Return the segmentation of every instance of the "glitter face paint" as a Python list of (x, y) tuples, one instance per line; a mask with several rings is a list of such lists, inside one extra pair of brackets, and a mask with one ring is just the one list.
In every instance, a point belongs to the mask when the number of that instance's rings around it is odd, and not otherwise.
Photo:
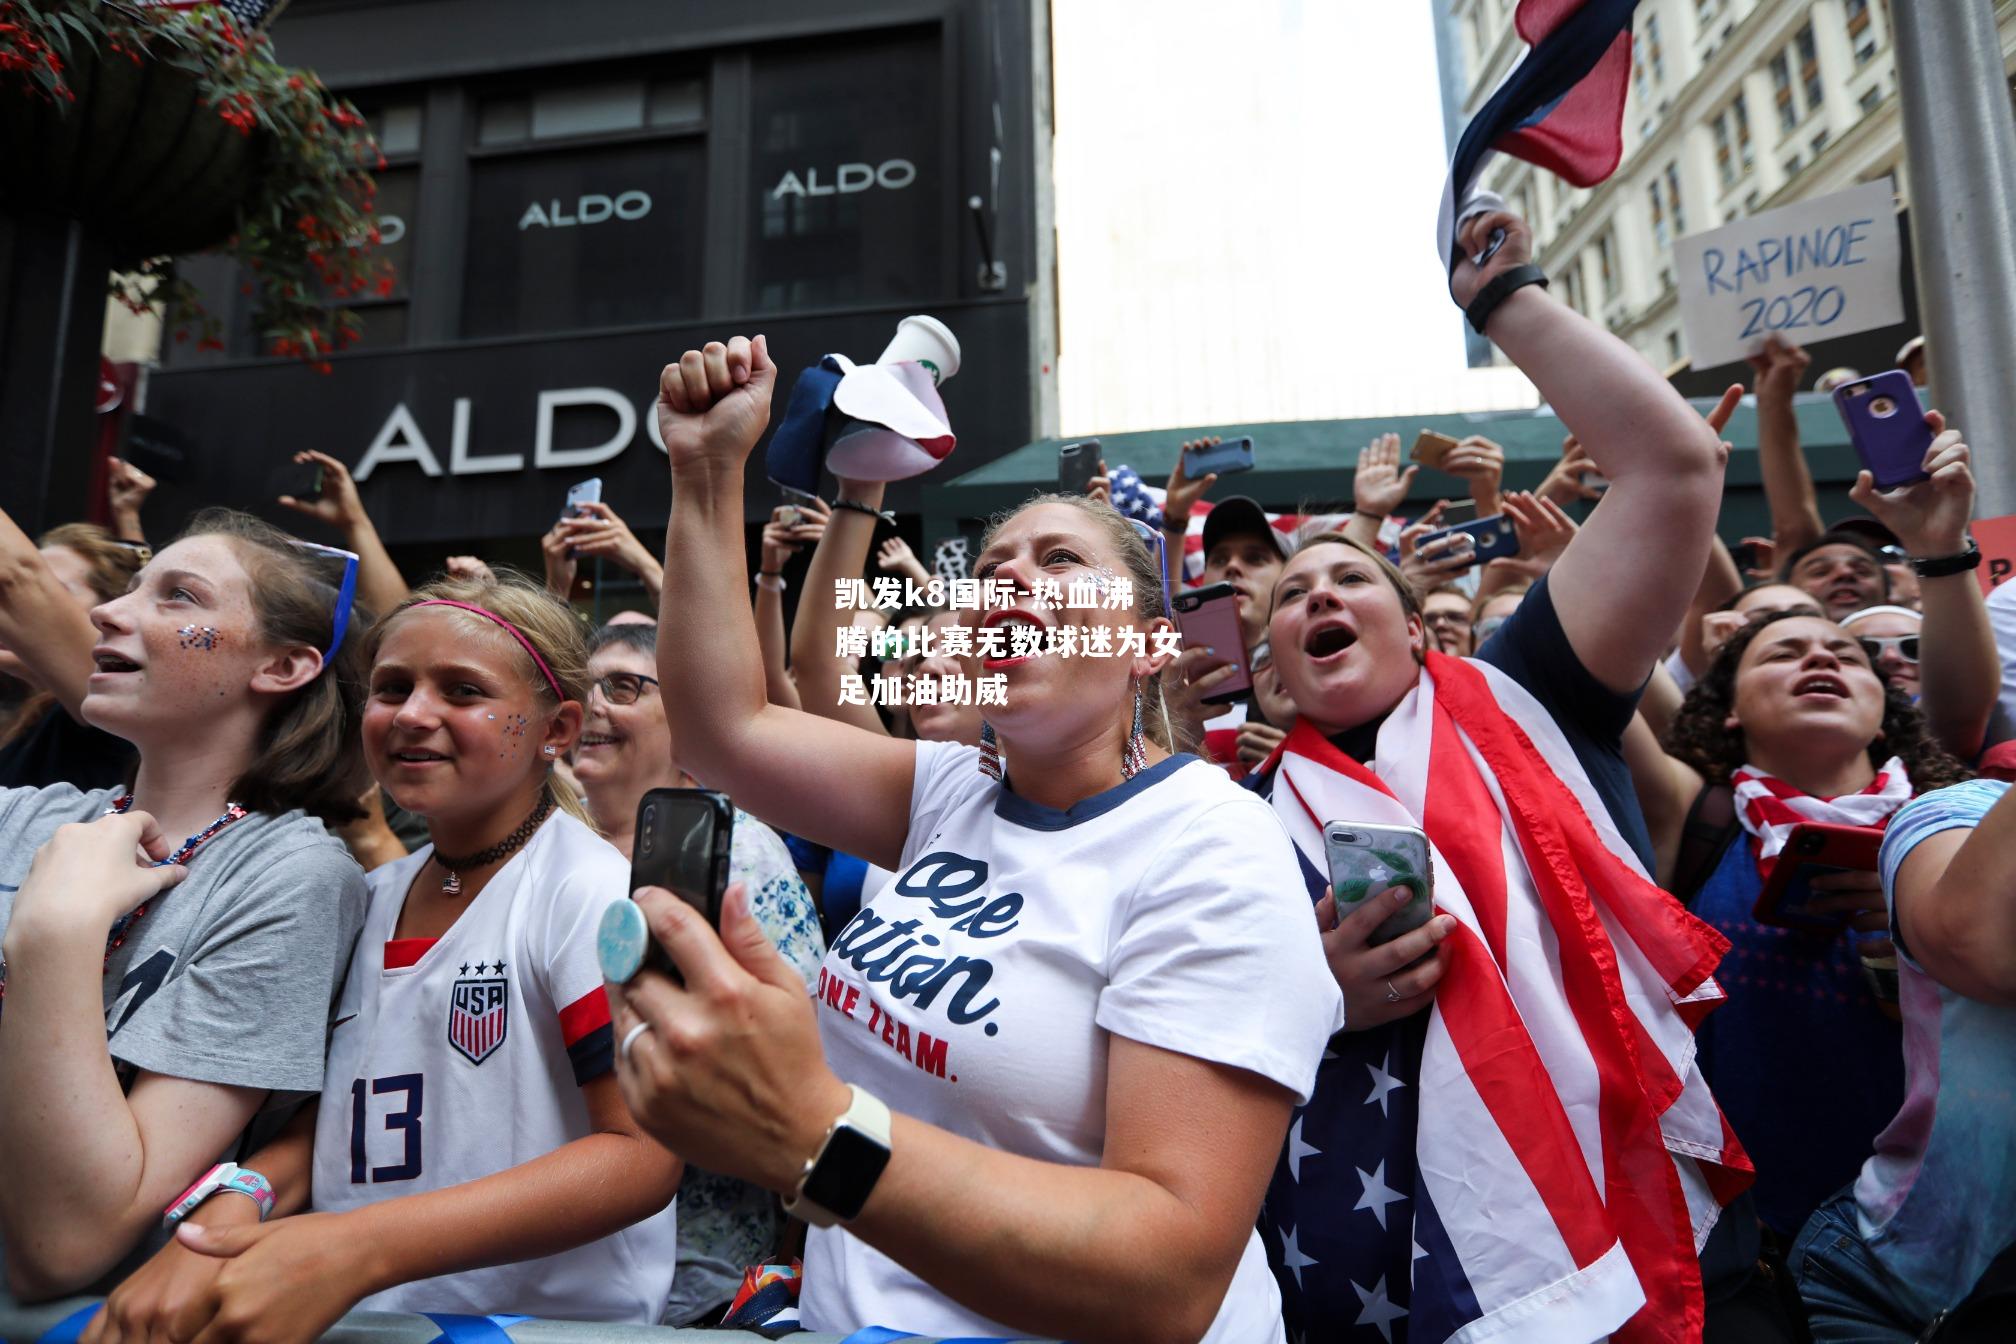
[(221, 638), (219, 630), (215, 627), (190, 625), (181, 628), (177, 631), (179, 646), (186, 650), (212, 651), (217, 647)]

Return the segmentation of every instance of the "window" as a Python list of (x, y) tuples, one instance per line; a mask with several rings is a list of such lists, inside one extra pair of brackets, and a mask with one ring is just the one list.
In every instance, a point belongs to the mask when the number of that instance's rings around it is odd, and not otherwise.
[(1796, 128), (1799, 118), (1791, 77), (1788, 52), (1781, 51), (1772, 58), (1771, 71), (1781, 130), (1786, 133)]
[(1725, 190), (1735, 183), (1737, 176), (1730, 132), (1730, 114), (1726, 112), (1716, 116), (1711, 125), (1715, 149), (1719, 181)]
[(1655, 179), (1647, 185), (1648, 201), (1654, 234), (1657, 243), (1662, 249), (1670, 245), (1671, 239), (1661, 199), (1659, 180)]
[(1581, 292), (1581, 272), (1580, 257), (1570, 260), (1564, 276), (1564, 296), (1569, 306), (1579, 312), (1584, 311)]
[(1471, 11), (1469, 16), (1471, 37), (1475, 56), (1474, 65), (1481, 72), (1488, 59), (1489, 48), (1486, 35), (1484, 7), (1480, 1)]
[(1810, 148), (1816, 158), (1829, 142), (1830, 132), (1823, 127), (1810, 141)]
[(1757, 211), (1761, 204), (1761, 194), (1754, 190), (1747, 193), (1744, 199), (1743, 206), (1746, 212), (1753, 213)]
[(1682, 351), (1680, 333), (1676, 330), (1669, 330), (1665, 336), (1665, 345), (1666, 353), (1669, 364), (1678, 362), (1682, 357)]
[(1665, 169), (1668, 204), (1672, 220), (1672, 227), (1676, 236), (1684, 235), (1686, 231), (1684, 210), (1680, 188), (1680, 180), (1676, 161), (1669, 161)]
[(1645, 28), (1645, 37), (1648, 61), (1655, 84), (1663, 84), (1665, 77), (1658, 14), (1652, 13), (1647, 16)]
[(1845, 0), (1844, 8), (1847, 30), (1851, 38), (1862, 35), (1871, 25), (1868, 0)]
[(1815, 40), (1811, 24), (1807, 23), (1795, 36), (1795, 44), (1801, 66), (1801, 75), (1808, 114), (1822, 105), (1824, 100), (1824, 87), (1821, 81)]
[(1736, 138), (1742, 166), (1746, 173), (1754, 162), (1746, 95), (1739, 93), (1732, 103), (1732, 108), (1736, 131)]
[(1803, 169), (1803, 161), (1800, 156), (1795, 155), (1784, 162), (1784, 172), (1788, 178), (1796, 176)]
[(469, 186), (462, 335), (484, 337), (624, 325), (696, 317), (700, 308), (700, 259), (706, 196), (705, 83), (695, 75), (662, 75), (566, 84), (487, 97), (478, 105)]
[(1883, 93), (1881, 85), (1873, 85), (1864, 92), (1859, 100), (1858, 105), (1861, 111), (1866, 114), (1875, 110), (1883, 100)]
[(1597, 238), (1597, 258), (1600, 275), (1603, 301), (1607, 304), (1617, 297), (1618, 289), (1614, 239), (1612, 231), (1607, 230)]
[(939, 156), (941, 51), (937, 29), (924, 29), (849, 43), (825, 39), (814, 45), (759, 49), (752, 60), (750, 148), (752, 189), (757, 195), (745, 281), (757, 311), (925, 299), (946, 293), (944, 183)]

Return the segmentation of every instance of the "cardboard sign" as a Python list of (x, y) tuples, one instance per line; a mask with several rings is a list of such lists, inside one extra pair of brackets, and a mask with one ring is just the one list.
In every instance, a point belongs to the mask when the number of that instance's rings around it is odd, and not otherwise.
[(1691, 364), (1699, 370), (1756, 354), (1775, 331), (1796, 345), (1894, 325), (1904, 321), (1900, 269), (1901, 251), (1892, 187), (1888, 178), (1742, 219), (1725, 227), (1680, 239), (1675, 246), (1678, 297)]
[(2016, 578), (2016, 514), (1994, 519), (1976, 520), (1970, 524), (1971, 531), (1983, 554), (1983, 562), (1975, 572), (1985, 593), (2003, 582)]

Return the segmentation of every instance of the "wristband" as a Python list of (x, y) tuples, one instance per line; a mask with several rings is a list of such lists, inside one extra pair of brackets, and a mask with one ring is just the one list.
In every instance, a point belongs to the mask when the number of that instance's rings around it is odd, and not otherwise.
[(787, 585), (782, 575), (759, 572), (754, 581), (758, 588), (778, 593), (785, 592)]
[(1912, 558), (1909, 562), (1914, 573), (1921, 578), (1940, 578), (1975, 570), (1981, 564), (1982, 556), (1977, 542), (1970, 536), (1965, 550), (1950, 555), (1926, 558)]
[(891, 1113), (884, 1102), (857, 1086), (849, 1085), (850, 1106), (830, 1124), (818, 1151), (804, 1165), (794, 1191), (781, 1203), (785, 1212), (815, 1227), (830, 1227), (858, 1216), (891, 1157)]
[(895, 519), (893, 512), (878, 510), (867, 504), (861, 502), (837, 498), (830, 503), (833, 509), (842, 509), (861, 513), (894, 525)]
[(171, 1229), (185, 1219), (213, 1194), (223, 1191), (241, 1194), (253, 1199), (258, 1206), (260, 1222), (266, 1221), (274, 1207), (275, 1197), (269, 1182), (259, 1173), (232, 1163), (218, 1163), (210, 1169), (175, 1200), (164, 1213), (163, 1226)]
[(1526, 263), (1503, 272), (1485, 285), (1466, 309), (1466, 316), (1475, 331), (1484, 335), (1487, 323), (1497, 307), (1514, 292), (1529, 285), (1538, 285), (1544, 288), (1550, 283), (1543, 269), (1536, 264)]

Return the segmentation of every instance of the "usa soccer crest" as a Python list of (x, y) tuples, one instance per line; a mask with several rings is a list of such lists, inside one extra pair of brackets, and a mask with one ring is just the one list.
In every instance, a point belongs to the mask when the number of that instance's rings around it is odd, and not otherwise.
[[(450, 1044), (473, 1064), (480, 1065), (503, 1043), (507, 1031), (509, 998), (507, 982), (501, 975), (483, 976), (487, 963), (478, 963), (477, 976), (458, 978), (452, 986), (447, 1034)], [(501, 973), (503, 966), (501, 961), (495, 969)], [(461, 969), (466, 973), (470, 968), (465, 964)]]

